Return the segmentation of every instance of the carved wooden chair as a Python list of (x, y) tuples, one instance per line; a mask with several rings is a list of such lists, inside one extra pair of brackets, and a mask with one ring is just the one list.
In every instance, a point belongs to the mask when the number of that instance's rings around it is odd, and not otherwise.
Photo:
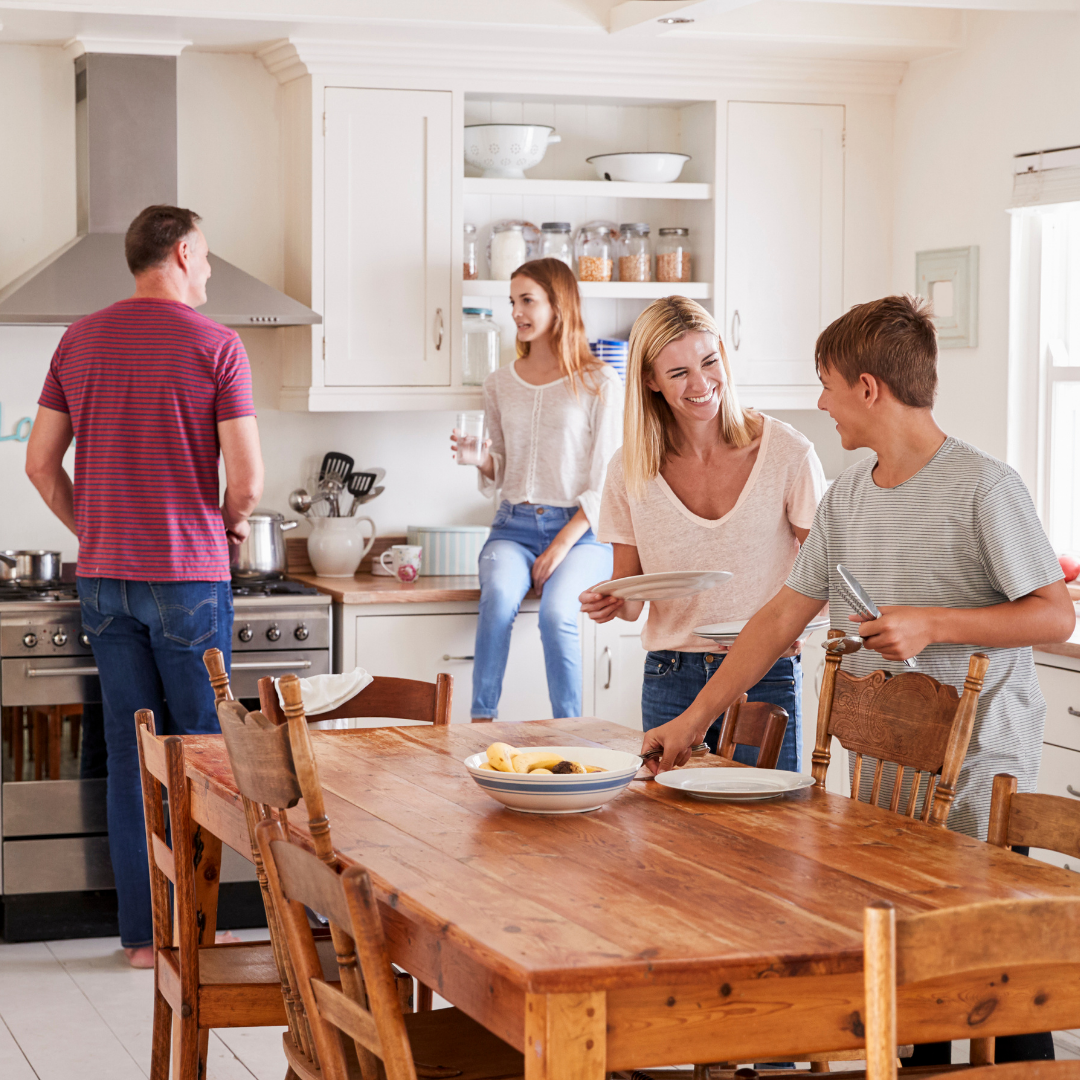
[(756, 768), (774, 769), (778, 760), (789, 717), (787, 711), (780, 707), (766, 702), (747, 703), (747, 695), (743, 694), (740, 699), (729, 707), (724, 719), (717, 745), (717, 755), (732, 761), (736, 747), (742, 745), (759, 748)]
[[(864, 1022), (867, 1046), (867, 1080), (897, 1080), (895, 1049), (897, 1036), (928, 1041), (968, 1038), (977, 1028), (979, 1016), (1011, 1025), (1016, 1032), (1057, 1029), (1075, 1024), (1075, 985), (1080, 972), (1080, 897), (1049, 900), (994, 901), (929, 912), (898, 920), (891, 904), (881, 900), (864, 910)], [(1080, 1075), (1077, 1062), (1027, 1062), (993, 1066), (994, 1039), (971, 1039), (971, 1064), (991, 1067), (962, 1069), (965, 1080), (1029, 1080), (1037, 1076), (1057, 1080)], [(910, 1030), (897, 1029), (896, 989), (911, 983), (920, 983), (918, 1015), (909, 1018)], [(953, 1071), (944, 1066), (938, 1074), (953, 1075)]]
[[(303, 1080), (378, 1080), (417, 1080), (419, 1060), (436, 1061), (432, 1074), (466, 1080), (493, 1080), (497, 1077), (521, 1077), (524, 1071), (524, 1056), (456, 1008), (404, 1015), (399, 1007), (375, 894), (368, 873), (357, 866), (341, 872), (289, 840), (280, 821), (263, 821), (257, 828), (257, 837), (275, 905), (281, 913), (291, 962), (297, 975), (314, 1042), (317, 1067), (286, 1047), (290, 1068)], [(321, 977), (305, 907), (319, 911), (328, 919), (339, 948), (339, 956), (351, 964), (353, 975), (335, 988)]]
[(1005, 847), (1016, 845), (1040, 848), (1075, 857), (1080, 859), (1080, 803), (1063, 797), (1046, 794), (1017, 793), (1017, 778), (1009, 774), (997, 774), (993, 780), (988, 839), (989, 843)]
[[(192, 823), (182, 740), (175, 736), (160, 738), (155, 735), (153, 713), (142, 709), (135, 715), (144, 805), (152, 901), (155, 986), (150, 1080), (169, 1080), (171, 1046), (173, 1080), (200, 1080), (205, 1074), (208, 1035), (211, 1028), (281, 1026), (287, 1022), (280, 981), (271, 942), (214, 944), (221, 841)], [(167, 788), (171, 846), (166, 830), (161, 786)], [(175, 895), (172, 908), (169, 899), (169, 883)]]
[[(827, 652), (819, 704), (816, 742), (811, 773), (823, 787), (831, 758), (830, 745), (834, 736), (855, 758), (850, 797), (859, 798), (865, 757), (876, 760), (869, 803), (880, 806), (888, 762), (894, 767), (888, 809), (913, 818), (917, 812), (919, 792), (923, 793), (920, 820), (943, 828), (955, 797), (958, 775), (968, 748), (978, 700), (989, 661), (985, 653), (972, 654), (962, 696), (955, 689), (919, 672), (891, 673), (879, 670), (859, 679), (839, 669), (842, 657), (861, 649), (861, 640), (832, 629), (824, 646)], [(906, 802), (900, 805), (906, 779), (908, 787)]]

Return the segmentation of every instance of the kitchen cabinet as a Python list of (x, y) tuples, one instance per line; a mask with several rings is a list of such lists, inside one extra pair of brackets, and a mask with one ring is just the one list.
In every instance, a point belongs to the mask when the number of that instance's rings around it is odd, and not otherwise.
[(325, 253), (326, 263), (324, 325), (326, 386), (350, 387), (447, 387), (451, 382), (452, 206), (452, 96), (449, 92), (330, 87), (325, 91)]
[(845, 106), (731, 101), (727, 111), (726, 280), (723, 329), (735, 380), (743, 391), (743, 404), (769, 407), (812, 408), (819, 389), (814, 367), (814, 345), (819, 332), (843, 313), (844, 179), (844, 142)]
[[(1079, 661), (1036, 653), (1037, 658), (1051, 659), (1055, 663), (1036, 663), (1036, 670), (1041, 690), (1046, 701), (1047, 714), (1037, 790), (1042, 793), (1080, 800), (1080, 671)], [(1080, 871), (1077, 858), (1039, 849), (1031, 849), (1032, 856), (1059, 866)]]
[(583, 713), (642, 731), (641, 708), (641, 694), (645, 654), (640, 640), (648, 609), (647, 604), (640, 618), (633, 623), (618, 618), (602, 624), (588, 622), (585, 640), (591, 654), (592, 665), (586, 665)]

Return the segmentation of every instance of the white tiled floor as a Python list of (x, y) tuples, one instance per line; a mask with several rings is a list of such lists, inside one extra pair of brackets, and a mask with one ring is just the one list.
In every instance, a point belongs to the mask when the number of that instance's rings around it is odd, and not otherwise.
[[(0, 1080), (142, 1080), (149, 1075), (153, 980), (151, 971), (133, 971), (127, 963), (116, 937), (22, 944), (0, 943)], [(281, 1048), (281, 1029), (258, 1028), (212, 1031), (207, 1080), (283, 1080), (286, 1070)], [(1080, 1058), (1080, 1030), (1055, 1034), (1058, 1058)], [(237, 935), (248, 941), (265, 937), (265, 931), (238, 931)], [(966, 1060), (966, 1044), (953, 1049), (955, 1061)]]

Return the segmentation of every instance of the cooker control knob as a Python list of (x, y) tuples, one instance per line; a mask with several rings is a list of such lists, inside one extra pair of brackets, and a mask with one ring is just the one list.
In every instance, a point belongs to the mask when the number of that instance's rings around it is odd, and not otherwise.
[(276, 641), (280, 639), (281, 635), (281, 632), (277, 625), (272, 625), (267, 629), (266, 634), (267, 639), (271, 641)]
[(251, 641), (253, 637), (253, 632), (249, 625), (245, 625), (239, 629), (238, 634), (239, 641), (246, 643)]
[(294, 635), (297, 640), (303, 641), (309, 638), (309, 631), (305, 624), (299, 624), (294, 631)]
[(23, 645), (28, 648), (32, 648), (36, 646), (38, 642), (37, 634), (29, 632), (23, 635), (22, 641)]
[(68, 643), (68, 634), (62, 629), (56, 631), (52, 636), (52, 641), (55, 646), (62, 647)]
[(81, 645), (86, 648), (90, 648), (90, 641), (88, 635), (84, 632), (79, 634), (78, 640)]

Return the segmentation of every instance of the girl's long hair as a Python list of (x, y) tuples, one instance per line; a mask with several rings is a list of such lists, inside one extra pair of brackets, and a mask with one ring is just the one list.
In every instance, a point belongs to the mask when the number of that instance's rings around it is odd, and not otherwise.
[(647, 483), (658, 475), (666, 458), (675, 451), (676, 420), (661, 392), (650, 390), (645, 381), (653, 377), (656, 358), (667, 345), (695, 331), (715, 336), (726, 377), (720, 404), (719, 422), (722, 439), (732, 447), (748, 446), (761, 431), (762, 420), (741, 407), (719, 330), (712, 316), (698, 303), (683, 296), (670, 296), (655, 301), (637, 318), (630, 335), (626, 387), (622, 459), (628, 494), (637, 499), (643, 499)]
[[(545, 291), (554, 313), (554, 321), (550, 331), (552, 350), (558, 358), (562, 374), (569, 378), (572, 391), (577, 395), (579, 383), (592, 393), (599, 394), (601, 385), (599, 373), (603, 365), (593, 355), (589, 348), (582, 317), (578, 284), (570, 268), (560, 259), (544, 258), (526, 262), (513, 271), (512, 277), (525, 276), (536, 282)], [(530, 343), (516, 340), (517, 358), (528, 357), (530, 350)]]

